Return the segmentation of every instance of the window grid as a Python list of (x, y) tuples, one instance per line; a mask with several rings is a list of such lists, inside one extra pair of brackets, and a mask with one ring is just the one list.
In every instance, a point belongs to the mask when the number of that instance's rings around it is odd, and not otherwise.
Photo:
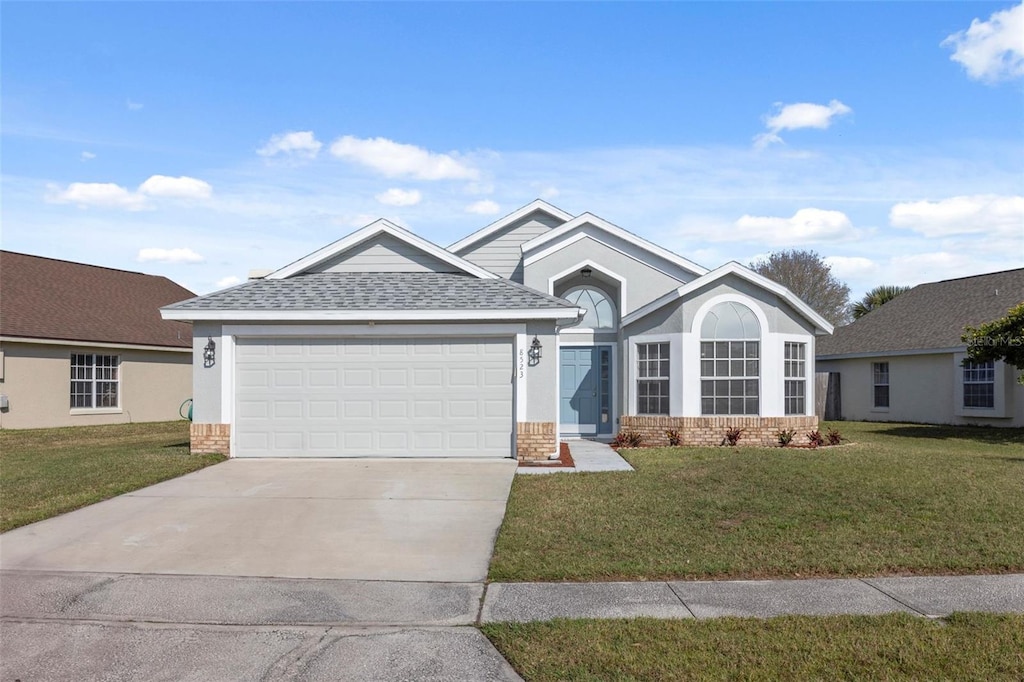
[(668, 415), (670, 411), (669, 390), (670, 367), (668, 343), (646, 343), (637, 345), (637, 414), (647, 414)]
[(757, 415), (759, 411), (759, 341), (735, 340), (701, 341), (701, 397), (702, 415)]
[(797, 342), (785, 342), (784, 347), (784, 355), (785, 391), (784, 399), (785, 415), (801, 415), (806, 413), (806, 344)]
[(74, 409), (119, 408), (119, 356), (75, 353), (71, 355), (70, 390), (70, 407)]
[(965, 361), (963, 365), (963, 407), (968, 408), (994, 408), (995, 386), (995, 365), (993, 361), (977, 362)]
[(873, 403), (875, 408), (888, 408), (890, 404), (889, 377), (889, 362), (880, 362), (878, 363), (872, 363), (873, 387), (874, 401)]

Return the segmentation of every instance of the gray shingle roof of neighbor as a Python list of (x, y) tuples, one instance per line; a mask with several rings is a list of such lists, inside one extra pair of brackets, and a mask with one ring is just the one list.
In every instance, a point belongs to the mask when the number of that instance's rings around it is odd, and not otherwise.
[(171, 305), (166, 309), (185, 310), (411, 310), (473, 310), (576, 309), (571, 303), (504, 279), (482, 279), (467, 275), (448, 273), (309, 273), (278, 280), (261, 279)]
[(1024, 301), (1024, 268), (918, 285), (848, 325), (836, 328), (833, 336), (818, 338), (816, 352), (818, 357), (836, 355), (953, 348), (963, 346), (961, 336), (966, 325), (976, 326), (1005, 316), (1010, 308)]

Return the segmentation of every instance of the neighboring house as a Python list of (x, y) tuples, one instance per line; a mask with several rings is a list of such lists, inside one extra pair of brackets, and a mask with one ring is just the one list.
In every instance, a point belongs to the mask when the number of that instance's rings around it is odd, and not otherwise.
[(178, 419), (178, 406), (191, 395), (191, 326), (185, 323), (161, 320), (159, 307), (194, 296), (192, 292), (162, 277), (10, 252), (0, 252), (0, 428), (30, 428)]
[(982, 424), (994, 426), (1024, 426), (1024, 387), (1016, 383), (1016, 369), (1002, 362), (964, 363), (967, 349), (961, 338), (966, 325), (976, 326), (1005, 316), (1011, 308), (1024, 300), (1024, 268), (919, 285), (879, 307), (853, 323), (836, 329), (833, 337), (820, 340), (817, 351), (818, 371), (838, 373), (841, 418), (852, 420), (911, 422), (945, 424)]
[[(163, 308), (165, 319), (193, 321), (195, 338), (193, 448), (228, 452), (235, 456), (486, 456), (542, 459), (556, 454), (559, 437), (610, 437), (621, 429), (642, 431), (649, 443), (665, 443), (667, 429), (679, 430), (685, 442), (719, 444), (729, 426), (745, 428), (746, 443), (772, 442), (778, 428), (795, 428), (801, 435), (815, 426), (813, 389), (815, 338), (832, 327), (791, 292), (734, 262), (711, 271), (588, 213), (575, 216), (537, 200), (445, 249), (382, 219), (258, 280)], [(204, 348), (214, 356), (203, 363)]]

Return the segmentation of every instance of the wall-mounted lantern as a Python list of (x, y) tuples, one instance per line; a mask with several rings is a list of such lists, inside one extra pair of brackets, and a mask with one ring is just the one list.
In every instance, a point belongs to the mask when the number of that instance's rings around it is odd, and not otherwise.
[(580, 272), (582, 278), (587, 279), (591, 277), (593, 270), (589, 267), (584, 267)]
[(530, 360), (530, 364), (534, 365), (538, 364), (542, 356), (542, 346), (539, 338), (535, 335), (530, 345), (528, 353)]
[(215, 363), (215, 359), (216, 345), (212, 338), (213, 337), (208, 337), (208, 341), (203, 350), (203, 355), (204, 367), (212, 367)]

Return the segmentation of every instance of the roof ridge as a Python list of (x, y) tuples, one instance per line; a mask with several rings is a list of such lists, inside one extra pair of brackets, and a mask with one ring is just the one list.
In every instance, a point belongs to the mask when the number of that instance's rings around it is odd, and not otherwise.
[(143, 272), (87, 263), (65, 259), (13, 251), (7, 250), (0, 250), (0, 258), (4, 255), (12, 255), (70, 264), (77, 266), (95, 268), (117, 272), (140, 275), (150, 277), (166, 279), (173, 281), (163, 275), (155, 275)]
[(939, 284), (956, 281), (983, 277), (1002, 274), (1018, 272), (1024, 273), (1024, 267), (1020, 268), (1012, 268), (984, 273), (980, 273), (930, 282), (920, 283), (917, 287)]

